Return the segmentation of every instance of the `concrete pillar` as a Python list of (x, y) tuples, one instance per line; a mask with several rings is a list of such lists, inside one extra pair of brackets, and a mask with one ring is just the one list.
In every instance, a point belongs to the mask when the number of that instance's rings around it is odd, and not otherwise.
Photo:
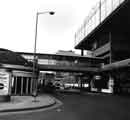
[(112, 75), (110, 75), (108, 83), (108, 88), (111, 94), (112, 93), (114, 92), (114, 77), (113, 79)]
[(109, 36), (110, 48), (110, 57), (109, 62), (111, 65), (112, 61), (112, 34), (113, 33), (109, 32)]
[(80, 80), (81, 81), (80, 84), (80, 89), (82, 92), (83, 86), (83, 82), (81, 77)]
[(94, 92), (97, 92), (97, 88), (95, 88), (94, 83), (94, 81), (92, 79), (90, 82), (90, 90)]

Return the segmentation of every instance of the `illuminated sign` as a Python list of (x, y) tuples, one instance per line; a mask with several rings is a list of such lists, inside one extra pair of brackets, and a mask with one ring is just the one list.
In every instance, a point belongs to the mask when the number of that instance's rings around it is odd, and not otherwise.
[(7, 72), (0, 72), (0, 95), (8, 95), (9, 87), (9, 82), (10, 74)]

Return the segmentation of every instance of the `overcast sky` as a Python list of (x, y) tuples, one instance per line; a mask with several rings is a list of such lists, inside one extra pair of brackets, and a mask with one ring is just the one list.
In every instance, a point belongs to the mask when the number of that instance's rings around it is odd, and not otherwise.
[(24, 52), (33, 52), (34, 47), (35, 33), (36, 12), (52, 11), (56, 11), (55, 15), (51, 16), (48, 14), (43, 14), (39, 16), (38, 27), (37, 48), (37, 52), (44, 53), (54, 53), (58, 50), (74, 50), (74, 35), (78, 28), (83, 22), (85, 18), (88, 14), (91, 9), (96, 3), (96, 2), (100, 0), (1, 0), (0, 3), (0, 48), (4, 48), (15, 51)]

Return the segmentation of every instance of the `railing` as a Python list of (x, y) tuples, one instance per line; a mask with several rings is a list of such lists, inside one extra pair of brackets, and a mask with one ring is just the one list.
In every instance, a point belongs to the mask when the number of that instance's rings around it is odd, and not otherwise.
[(99, 0), (101, 1), (97, 3), (96, 6), (93, 7), (89, 14), (86, 18), (81, 26), (75, 34), (75, 46), (79, 44), (79, 42), (80, 42), (93, 30), (102, 22), (104, 21), (106, 17), (107, 17), (120, 5), (125, 1), (127, 0)]

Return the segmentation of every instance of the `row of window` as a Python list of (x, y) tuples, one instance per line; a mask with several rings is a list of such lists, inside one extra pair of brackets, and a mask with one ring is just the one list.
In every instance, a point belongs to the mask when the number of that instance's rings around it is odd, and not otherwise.
[(33, 81), (31, 77), (24, 77), (18, 76), (14, 76), (12, 80), (11, 93), (11, 94), (16, 95), (28, 95), (32, 93), (32, 89), (34, 88), (32, 88), (33, 84)]
[(93, 30), (107, 17), (121, 4), (126, 0), (99, 0), (101, 1), (97, 3), (90, 12), (89, 15), (88, 15), (79, 29), (75, 34), (75, 46), (82, 40)]

